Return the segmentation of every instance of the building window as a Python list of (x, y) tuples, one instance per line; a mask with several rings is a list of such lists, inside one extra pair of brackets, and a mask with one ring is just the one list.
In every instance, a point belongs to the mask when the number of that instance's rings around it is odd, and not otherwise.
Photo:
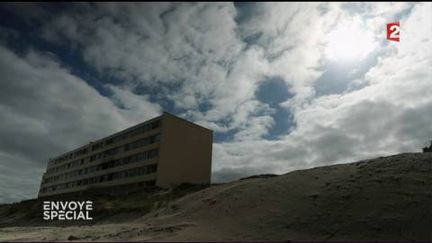
[(107, 145), (112, 144), (114, 142), (114, 138), (110, 138), (112, 139), (108, 139), (105, 143)]
[(156, 181), (154, 180), (149, 180), (151, 181), (146, 181), (145, 184), (147, 186), (155, 186), (156, 185)]
[(159, 127), (160, 125), (160, 120), (153, 122), (151, 126), (151, 129), (155, 129)]
[(92, 146), (92, 151), (94, 151), (103, 147), (103, 143), (101, 142), (98, 143)]
[(148, 153), (148, 158), (150, 159), (158, 156), (158, 149), (153, 149), (155, 150), (150, 150)]

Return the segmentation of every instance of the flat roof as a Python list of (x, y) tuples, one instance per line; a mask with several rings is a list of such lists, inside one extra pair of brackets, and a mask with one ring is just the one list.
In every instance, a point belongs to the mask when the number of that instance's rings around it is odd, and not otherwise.
[(100, 142), (102, 142), (116, 136), (120, 135), (124, 133), (135, 129), (147, 123), (150, 123), (158, 119), (160, 119), (165, 115), (169, 115), (173, 117), (189, 123), (194, 125), (200, 128), (213, 132), (213, 130), (207, 128), (187, 120), (165, 111), (163, 111), (162, 114), (150, 119), (119, 131), (107, 136), (90, 142), (84, 145), (82, 145), (72, 150), (63, 153), (52, 158), (50, 158), (50, 160), (54, 160), (66, 155), (73, 153), (77, 151), (85, 148), (92, 144), (96, 144)]
[(197, 124), (188, 120), (175, 115), (168, 112), (165, 112), (164, 110), (163, 114), (166, 114), (174, 117), (175, 118), (176, 118), (189, 123), (194, 125), (200, 128), (213, 132), (214, 131), (210, 129)]
[(86, 147), (92, 144), (94, 144), (107, 140), (111, 138), (119, 135), (124, 133), (135, 129), (147, 123), (153, 122), (153, 121), (161, 118), (163, 116), (161, 115), (158, 116), (145, 121), (119, 131), (107, 136), (90, 142), (84, 145), (82, 145), (74, 149), (61, 154), (56, 156), (50, 159), (56, 159), (58, 158), (77, 151)]

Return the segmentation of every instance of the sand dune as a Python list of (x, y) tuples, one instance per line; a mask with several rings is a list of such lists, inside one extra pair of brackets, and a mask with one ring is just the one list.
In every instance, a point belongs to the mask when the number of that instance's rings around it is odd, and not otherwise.
[(146, 240), (159, 241), (174, 240), (178, 241), (229, 240), (432, 240), (432, 172), (432, 153), (410, 153), (345, 164), (295, 171), (277, 177), (248, 179), (210, 187), (182, 197), (157, 210), (153, 211), (142, 216), (136, 215), (128, 221), (116, 223), (115, 216), (109, 217), (95, 225), (59, 227), (52, 226), (10, 227), (0, 228), (0, 240), (86, 240)]

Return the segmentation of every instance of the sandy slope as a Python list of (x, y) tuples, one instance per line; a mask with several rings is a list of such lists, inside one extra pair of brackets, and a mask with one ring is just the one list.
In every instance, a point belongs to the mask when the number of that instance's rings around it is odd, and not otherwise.
[(249, 179), (212, 187), (183, 197), (168, 206), (127, 223), (76, 227), (18, 227), (0, 228), (0, 240), (66, 240), (70, 237), (75, 240), (219, 240), (299, 240), (303, 239), (322, 240), (330, 239), (335, 240), (351, 239), (360, 240), (376, 239), (381, 240), (432, 240), (432, 153), (415, 153), (397, 155), (349, 164), (330, 166), (292, 172), (281, 176), (264, 179)]

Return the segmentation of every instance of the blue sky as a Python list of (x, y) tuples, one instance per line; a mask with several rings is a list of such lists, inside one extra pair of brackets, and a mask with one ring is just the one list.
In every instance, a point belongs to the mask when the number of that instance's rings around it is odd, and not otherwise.
[[(432, 117), (431, 58), (432, 8), (430, 3), (400, 3), (111, 3), (44, 3), (4, 3), (0, 4), (0, 137), (0, 203), (35, 197), (48, 158), (148, 119), (167, 111), (214, 130), (213, 167), (212, 181), (216, 182), (227, 181), (258, 173), (285, 173), (291, 170), (344, 162), (396, 153), (418, 151), (432, 135), (430, 121)], [(401, 21), (401, 42), (385, 41), (385, 24), (393, 21)]]

